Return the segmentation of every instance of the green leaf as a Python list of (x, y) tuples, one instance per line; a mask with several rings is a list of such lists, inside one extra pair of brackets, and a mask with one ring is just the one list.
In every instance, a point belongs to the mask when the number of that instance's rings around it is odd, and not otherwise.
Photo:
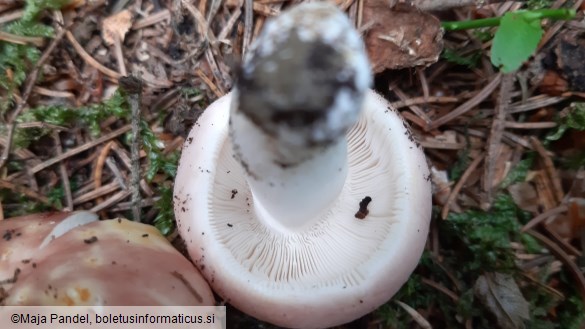
[(518, 69), (522, 64), (526, 60), (533, 54), (542, 36), (543, 32), (539, 19), (528, 20), (524, 13), (526, 12), (509, 12), (504, 15), (501, 20), (500, 26), (495, 35), (492, 46), (491, 53), (491, 60), (493, 65), (500, 68), (502, 72), (509, 73)]

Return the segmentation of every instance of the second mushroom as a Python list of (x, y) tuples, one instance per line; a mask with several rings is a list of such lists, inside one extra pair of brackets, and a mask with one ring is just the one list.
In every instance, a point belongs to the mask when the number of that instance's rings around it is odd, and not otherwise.
[(239, 69), (234, 90), (209, 106), (193, 128), (184, 146), (174, 189), (175, 211), (180, 234), (185, 239), (190, 256), (215, 291), (229, 303), (249, 315), (282, 327), (329, 327), (352, 321), (372, 311), (390, 299), (406, 281), (418, 263), (426, 242), (431, 214), (431, 188), (425, 155), (398, 112), (370, 88), (372, 75), (362, 40), (346, 15), (331, 3), (311, 2), (293, 7), (267, 23)]

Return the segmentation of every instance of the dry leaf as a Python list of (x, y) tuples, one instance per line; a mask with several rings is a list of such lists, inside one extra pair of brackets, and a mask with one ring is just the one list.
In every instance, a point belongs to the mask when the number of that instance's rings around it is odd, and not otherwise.
[(474, 293), (496, 318), (500, 329), (516, 329), (525, 328), (524, 321), (529, 319), (529, 303), (526, 301), (514, 279), (510, 275), (498, 273), (488, 273), (479, 277), (476, 282), (474, 288)]
[(441, 206), (445, 205), (451, 193), (451, 182), (449, 181), (448, 174), (446, 170), (439, 170), (433, 165), (431, 168), (431, 175), (433, 192), (433, 196), (436, 203)]
[(432, 327), (430, 323), (417, 311), (408, 305), (400, 301), (395, 301), (398, 305), (402, 307), (413, 319), (421, 328), (426, 329), (432, 329)]
[(535, 189), (534, 185), (529, 182), (521, 182), (509, 186), (508, 191), (512, 197), (516, 205), (523, 210), (530, 212), (534, 214), (539, 213), (539, 200), (538, 195)]
[(132, 26), (132, 13), (128, 10), (123, 10), (115, 14), (104, 19), (102, 23), (102, 29), (103, 33), (102, 36), (105, 42), (109, 45), (115, 44), (114, 43), (117, 38), (121, 43), (124, 39), (126, 34)]
[(364, 26), (370, 26), (365, 33), (366, 48), (375, 73), (378, 73), (386, 69), (395, 69), (429, 65), (437, 61), (443, 47), (443, 32), (439, 20), (432, 15), (421, 11), (409, 5), (398, 4), (391, 9), (387, 0), (364, 0), (363, 18)]

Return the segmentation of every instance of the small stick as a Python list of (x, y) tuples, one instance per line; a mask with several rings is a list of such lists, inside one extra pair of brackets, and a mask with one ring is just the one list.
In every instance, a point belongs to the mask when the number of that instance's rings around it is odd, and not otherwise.
[(114, 192), (118, 191), (121, 187), (119, 183), (115, 181), (109, 183), (86, 193), (77, 197), (73, 201), (74, 205), (79, 205), (93, 200)]
[(121, 76), (126, 76), (127, 72), (126, 67), (124, 61), (124, 55), (122, 49), (122, 43), (118, 34), (114, 33), (114, 52), (118, 65), (119, 72)]
[(532, 230), (528, 230), (527, 233), (529, 234), (541, 243), (567, 267), (570, 274), (571, 273), (576, 284), (575, 285), (581, 296), (583, 301), (585, 302), (585, 277), (580, 269), (566, 252), (562, 249), (555, 243), (551, 240), (545, 236), (537, 232)]
[[(97, 158), (93, 173), (94, 188), (97, 189), (101, 187), (103, 168), (105, 164), (106, 159), (110, 151), (113, 141), (110, 141), (104, 145)], [(100, 203), (104, 200), (101, 198), (97, 200), (97, 203)]]
[(23, 97), (19, 99), (16, 109), (9, 121), (8, 126), (7, 140), (6, 145), (0, 158), (0, 170), (5, 165), (10, 155), (12, 142), (16, 125), (16, 119), (24, 109), (38, 77), (40, 69), (48, 59), (50, 55), (61, 40), (66, 32), (66, 29), (61, 29), (59, 32), (46, 49), (41, 57), (28, 77), (24, 89)]
[(482, 208), (488, 209), (491, 206), (494, 186), (494, 173), (497, 159), (501, 151), (501, 145), (503, 134), (505, 128), (504, 123), (507, 114), (508, 104), (511, 97), (510, 93), (513, 87), (514, 76), (510, 74), (505, 74), (502, 78), (499, 96), (496, 106), (496, 112), (494, 116), (487, 143), (484, 166), (483, 185), (483, 192), (486, 194), (482, 201)]
[(132, 26), (132, 30), (136, 30), (144, 28), (149, 26), (154, 25), (160, 22), (171, 19), (171, 14), (169, 10), (167, 8), (149, 16), (136, 21)]
[[(73, 200), (70, 182), (66, 167), (63, 163), (60, 163), (59, 170), (60, 168), (60, 174), (64, 190), (66, 207), (64, 211), (73, 211)], [(53, 131), (53, 139), (55, 140), (57, 155), (62, 155), (63, 151), (60, 138), (58, 131)]]
[(92, 208), (91, 207), (90, 212), (99, 212), (113, 206), (121, 201), (131, 195), (131, 191), (121, 190), (103, 202), (98, 204)]
[[(419, 107), (415, 105), (411, 105), (408, 107), (428, 125), (431, 123), (431, 120), (427, 114)], [(407, 100), (408, 98), (406, 94), (398, 87), (394, 84), (390, 86), (390, 90), (394, 92), (398, 97), (403, 102)]]
[(31, 44), (37, 47), (41, 47), (45, 44), (45, 40), (43, 38), (39, 37), (29, 37), (12, 34), (6, 32), (0, 31), (0, 40), (11, 43), (18, 44), (22, 45)]
[(433, 103), (439, 103), (437, 104), (446, 103), (453, 103), (461, 101), (461, 98), (457, 97), (445, 96), (429, 96), (427, 100), (423, 95), (418, 97), (411, 98), (404, 100), (396, 101), (391, 103), (391, 106), (396, 109), (400, 109), (404, 107), (415, 105), (421, 105)]
[(139, 78), (133, 76), (120, 78), (120, 85), (128, 94), (128, 101), (129, 101), (132, 113), (132, 142), (131, 151), (132, 167), (131, 176), (132, 206), (134, 221), (140, 222), (141, 216), (140, 174), (140, 125), (141, 115), (140, 111), (141, 105), (142, 82)]
[(441, 215), (441, 219), (447, 219), (452, 203), (454, 202), (460, 191), (465, 183), (471, 175), (472, 172), (476, 169), (483, 159), (485, 155), (479, 154), (464, 172), (459, 180), (453, 188), (442, 210)]
[(451, 111), (447, 114), (435, 120), (428, 125), (426, 130), (429, 131), (433, 130), (446, 123), (464, 114), (483, 101), (493, 92), (500, 83), (502, 77), (502, 73), (498, 73), (482, 90), (470, 99), (455, 109)]
[(106, 141), (110, 140), (119, 136), (131, 130), (131, 125), (126, 125), (93, 141), (90, 142), (65, 152), (61, 155), (48, 160), (37, 165), (31, 168), (31, 173), (34, 174), (64, 160), (65, 159), (85, 151), (94, 147)]
[(253, 4), (252, 0), (245, 0), (244, 11), (245, 14), (244, 19), (244, 34), (242, 48), (242, 58), (246, 58), (245, 57), (248, 51), (249, 45), (251, 41), (252, 32), (253, 24)]
[(114, 80), (117, 80), (122, 76), (118, 73), (104, 66), (87, 53), (83, 47), (79, 43), (75, 38), (71, 32), (67, 31), (66, 36), (69, 41), (77, 52), (82, 58), (86, 62), (90, 65), (95, 68), (102, 73)]
[(20, 19), (23, 16), (24, 10), (16, 10), (8, 14), (6, 14), (0, 17), (0, 24), (4, 24), (12, 21)]
[(0, 179), (0, 188), (9, 189), (16, 193), (20, 193), (30, 198), (40, 202), (46, 205), (51, 205), (48, 198), (35, 191), (21, 185), (17, 185), (14, 183), (4, 180)]
[(525, 224), (519, 232), (524, 233), (529, 230), (533, 228), (545, 220), (551, 217), (562, 213), (567, 211), (568, 207), (565, 205), (560, 205), (560, 206), (548, 210), (538, 215)]
[(555, 198), (558, 203), (563, 202), (564, 194), (561, 182), (560, 177), (555, 167), (550, 155), (547, 154), (547, 151), (539, 140), (531, 135), (530, 141), (535, 150), (538, 152), (542, 159), (544, 166), (544, 168), (549, 178), (552, 183), (552, 188)]

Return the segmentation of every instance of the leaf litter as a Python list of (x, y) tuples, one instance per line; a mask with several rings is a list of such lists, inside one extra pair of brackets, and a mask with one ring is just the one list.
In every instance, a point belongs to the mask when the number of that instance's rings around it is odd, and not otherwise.
[[(585, 243), (585, 147), (580, 56), (583, 27), (576, 22), (542, 22), (543, 37), (535, 54), (506, 76), (489, 61), (497, 27), (468, 31), (442, 31), (440, 21), (497, 17), (536, 5), (533, 0), (526, 3), (463, 1), (410, 1), (421, 10), (405, 5), (404, 1), (356, 0), (335, 0), (362, 33), (377, 75), (374, 88), (387, 98), (412, 126), (414, 135), (424, 148), (432, 171), (435, 208), (427, 248), (414, 274), (390, 303), (342, 328), (408, 328), (414, 323), (424, 327), (494, 328), (494, 323), (531, 328), (581, 328), (584, 319), (585, 281), (583, 274)], [(175, 229), (172, 207), (172, 183), (180, 150), (191, 127), (206, 106), (230, 89), (232, 69), (268, 19), (294, 3), (286, 0), (236, 1), (198, 0), (112, 1), (11, 0), (0, 3), (0, 148), (9, 156), (0, 167), (0, 219), (40, 211), (71, 209), (97, 210), (102, 217), (130, 217), (139, 206), (142, 221), (156, 226), (184, 253), (184, 246)], [(139, 118), (133, 115), (128, 96), (119, 86), (120, 77), (136, 75), (144, 81)], [(229, 323), (233, 328), (268, 327), (228, 306)], [(133, 164), (132, 124), (139, 123), (139, 181), (132, 180)], [(555, 7), (582, 9), (582, 2), (557, 1)], [(538, 8), (551, 8), (553, 1), (539, 1)]]

